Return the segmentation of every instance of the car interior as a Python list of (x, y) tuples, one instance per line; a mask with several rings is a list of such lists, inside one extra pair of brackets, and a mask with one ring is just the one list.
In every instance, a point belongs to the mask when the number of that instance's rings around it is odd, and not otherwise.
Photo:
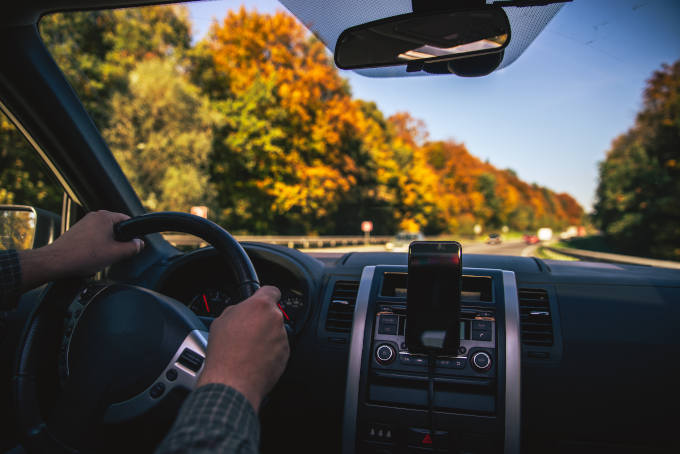
[[(37, 244), (47, 244), (86, 212), (101, 209), (126, 213), (133, 218), (116, 226), (117, 239), (145, 238), (142, 254), (114, 265), (91, 278), (57, 281), (24, 294), (17, 309), (6, 314), (2, 334), (0, 450), (11, 452), (152, 452), (168, 431), (203, 367), (211, 321), (226, 307), (250, 296), (261, 285), (276, 285), (281, 291), (291, 349), (288, 367), (260, 411), (262, 452), (385, 453), (423, 452), (480, 453), (678, 453), (678, 375), (680, 308), (680, 270), (599, 262), (568, 262), (530, 257), (463, 253), (460, 283), (459, 339), (454, 352), (430, 358), (406, 346), (410, 252), (305, 253), (293, 248), (254, 241), (239, 242), (219, 225), (186, 213), (148, 213), (98, 129), (43, 42), (37, 24), (42, 16), (57, 11), (127, 7), (161, 3), (155, 0), (32, 0), (5, 2), (0, 8), (0, 108), (30, 143), (66, 192), (60, 218), (37, 212)], [(483, 74), (499, 67), (498, 52), (514, 52), (508, 18), (493, 15), (493, 29), (479, 32), (496, 38), (493, 55), (474, 48), (475, 63), (443, 59), (437, 51), (453, 48), (450, 41), (419, 50), (429, 54), (425, 62), (403, 60), (402, 72)], [(335, 52), (337, 66), (392, 71), (380, 51), (407, 54), (409, 45), (392, 36), (384, 47), (367, 56), (361, 40), (380, 33), (385, 21), (366, 19), (340, 36)], [(209, 246), (187, 252), (172, 246), (159, 232), (181, 232), (198, 236)]]

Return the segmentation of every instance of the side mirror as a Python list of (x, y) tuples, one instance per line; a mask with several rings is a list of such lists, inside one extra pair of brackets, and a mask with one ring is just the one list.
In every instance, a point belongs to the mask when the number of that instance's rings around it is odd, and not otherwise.
[(51, 243), (59, 236), (61, 220), (60, 216), (48, 211), (28, 206), (16, 205), (0, 205), (0, 249), (4, 250), (11, 249), (22, 250), (38, 248)]

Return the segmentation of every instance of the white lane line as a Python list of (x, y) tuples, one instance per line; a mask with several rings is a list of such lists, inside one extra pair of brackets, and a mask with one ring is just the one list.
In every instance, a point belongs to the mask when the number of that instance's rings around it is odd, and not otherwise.
[(535, 244), (536, 245), (531, 245), (524, 248), (521, 253), (521, 256), (526, 257), (530, 257), (534, 256), (535, 252), (539, 245)]

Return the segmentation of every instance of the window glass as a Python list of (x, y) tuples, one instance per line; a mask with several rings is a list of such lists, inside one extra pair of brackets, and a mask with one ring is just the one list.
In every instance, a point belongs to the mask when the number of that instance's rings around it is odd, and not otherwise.
[[(680, 64), (677, 60), (677, 5), (662, 1), (644, 7), (647, 15), (594, 2), (575, 2), (548, 8), (558, 14), (549, 22), (529, 13), (531, 8), (512, 10), (515, 45), (528, 46), (520, 30), (542, 30), (528, 51), (502, 70), (481, 78), (441, 76), (372, 79), (337, 70), (325, 45), (276, 2), (255, 1), (241, 7), (230, 0), (85, 12), (58, 13), (44, 17), (39, 26), (44, 41), (95, 122), (145, 207), (150, 211), (170, 210), (203, 214), (242, 238), (296, 246), (326, 243), (309, 237), (328, 236), (328, 245), (355, 244), (354, 249), (383, 250), (397, 238), (457, 239), (466, 252), (531, 256), (569, 260), (585, 257), (578, 250), (680, 260), (677, 214), (678, 190), (678, 95)], [(323, 10), (323, 15), (345, 14), (337, 3)], [(363, 221), (372, 221), (371, 232), (361, 231)], [(651, 33), (630, 35), (631, 27)], [(183, 245), (185, 238), (173, 238), (173, 244)], [(361, 246), (348, 240), (349, 236), (361, 239)], [(504, 65), (518, 56), (507, 54)]]
[(63, 190), (35, 150), (4, 114), (0, 113), (0, 205), (26, 205), (47, 210), (57, 214), (61, 212)]

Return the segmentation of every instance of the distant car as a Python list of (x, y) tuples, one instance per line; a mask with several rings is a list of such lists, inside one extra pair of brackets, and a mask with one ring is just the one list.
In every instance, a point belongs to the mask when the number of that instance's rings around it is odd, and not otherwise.
[(414, 241), (421, 241), (425, 239), (424, 235), (420, 232), (409, 232), (403, 231), (399, 232), (393, 240), (385, 244), (385, 248), (389, 251), (407, 251), (410, 243)]
[(492, 233), (488, 235), (486, 242), (486, 243), (490, 245), (494, 245), (501, 244), (502, 242), (502, 238), (500, 234), (496, 233)]
[(531, 245), (539, 243), (540, 240), (539, 240), (538, 236), (531, 234), (527, 234), (523, 235), (523, 240), (527, 245)]

